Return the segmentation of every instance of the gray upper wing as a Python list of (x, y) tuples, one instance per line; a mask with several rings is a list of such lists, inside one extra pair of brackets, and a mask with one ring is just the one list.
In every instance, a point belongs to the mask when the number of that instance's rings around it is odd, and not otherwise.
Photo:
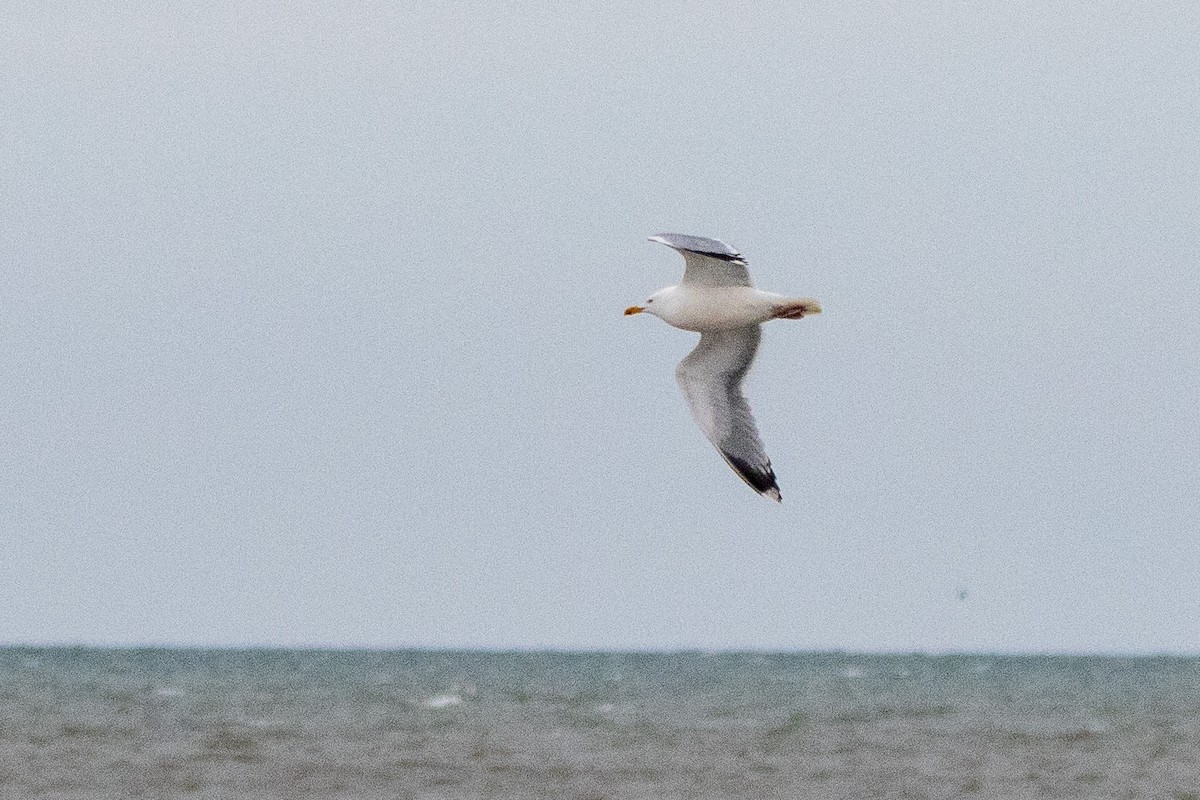
[(649, 237), (650, 241), (661, 243), (679, 251), (685, 259), (685, 270), (682, 283), (709, 286), (753, 286), (746, 261), (734, 248), (719, 240), (679, 234), (663, 233)]
[(759, 325), (729, 330), (704, 332), (695, 349), (676, 367), (676, 378), (698, 425), (737, 474), (755, 490), (776, 500), (780, 500), (780, 493), (770, 461), (767, 456), (748, 404), (741, 391), (741, 382), (751, 367), (761, 336)]

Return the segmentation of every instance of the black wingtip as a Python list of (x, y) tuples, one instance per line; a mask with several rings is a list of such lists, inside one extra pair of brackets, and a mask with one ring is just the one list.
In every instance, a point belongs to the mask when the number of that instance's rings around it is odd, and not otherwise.
[(737, 474), (749, 485), (759, 493), (777, 502), (781, 502), (781, 493), (777, 483), (775, 474), (769, 462), (764, 467), (753, 465), (741, 459), (723, 453), (727, 461)]
[(723, 241), (704, 237), (672, 233), (659, 233), (648, 238), (652, 241), (664, 244), (682, 253), (692, 253), (716, 259), (744, 265), (747, 263), (743, 256), (733, 248)]
[(748, 263), (744, 257), (738, 253), (725, 253), (706, 251), (691, 249), (682, 249), (681, 252), (688, 252), (719, 260), (747, 266)]

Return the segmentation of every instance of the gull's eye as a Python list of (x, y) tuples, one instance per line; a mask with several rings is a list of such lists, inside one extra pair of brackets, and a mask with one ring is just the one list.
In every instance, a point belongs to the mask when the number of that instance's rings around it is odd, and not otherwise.
[(653, 298), (651, 298), (647, 300), (647, 304), (648, 304), (653, 302)]

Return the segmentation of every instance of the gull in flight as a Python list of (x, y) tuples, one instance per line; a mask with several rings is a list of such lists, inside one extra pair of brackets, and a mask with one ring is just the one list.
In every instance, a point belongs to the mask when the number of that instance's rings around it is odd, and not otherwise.
[(625, 316), (648, 312), (676, 328), (701, 333), (699, 344), (676, 366), (676, 379), (699, 427), (738, 476), (759, 493), (778, 502), (782, 496), (746, 399), (741, 392), (741, 384), (751, 366), (761, 338), (760, 324), (770, 319), (797, 319), (822, 311), (818, 302), (810, 298), (791, 298), (753, 288), (746, 260), (735, 250), (720, 240), (664, 232), (648, 238), (681, 252), (686, 266), (681, 284), (664, 288), (651, 295), (644, 304), (627, 307)]

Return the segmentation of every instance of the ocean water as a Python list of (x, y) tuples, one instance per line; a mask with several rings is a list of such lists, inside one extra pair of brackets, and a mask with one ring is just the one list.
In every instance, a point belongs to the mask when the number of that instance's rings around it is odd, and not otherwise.
[(0, 648), (0, 798), (385, 798), (401, 800), (467, 798), (673, 799), (786, 798), (1200, 798), (1200, 659), (816, 654), (652, 654)]

